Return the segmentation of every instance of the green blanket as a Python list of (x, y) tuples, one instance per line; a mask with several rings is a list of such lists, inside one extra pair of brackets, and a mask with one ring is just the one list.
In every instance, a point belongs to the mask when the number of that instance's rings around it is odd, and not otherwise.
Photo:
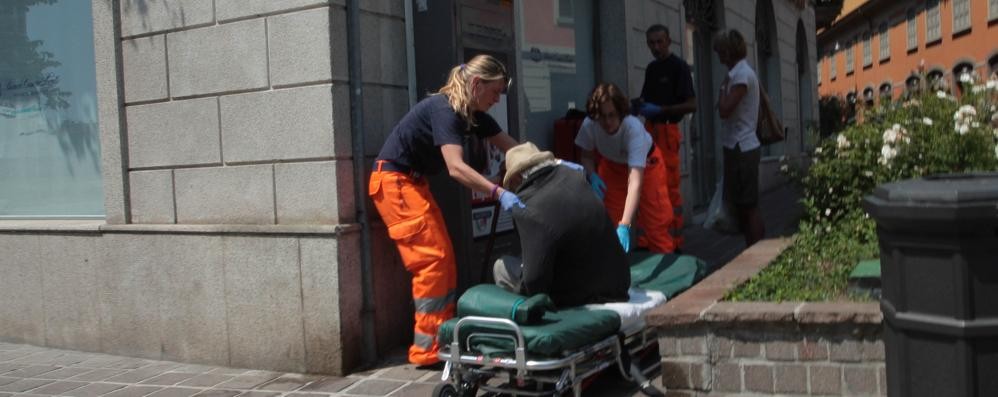
[[(556, 310), (545, 302), (547, 296), (539, 295), (529, 298), (510, 293), (494, 285), (487, 284), (473, 287), (463, 294), (457, 305), (457, 317), (472, 315), (513, 319), (521, 326), (529, 354), (547, 357), (562, 357), (564, 352), (570, 352), (604, 339), (619, 332), (620, 318), (616, 312), (605, 310), (593, 310), (580, 307)], [(698, 258), (686, 255), (656, 254), (645, 252), (635, 252), (628, 255), (631, 265), (631, 286), (661, 292), (669, 298), (674, 297), (704, 277), (706, 273), (706, 264)], [(480, 337), (472, 341), (471, 349), (487, 356), (508, 355), (513, 351), (513, 343), (509, 338), (495, 337)], [(470, 332), (488, 332), (507, 335), (515, 335), (499, 326), (477, 326), (473, 327), (462, 327), (460, 338), (464, 345)], [(438, 335), (441, 344), (450, 344), (457, 319), (451, 319), (441, 325)]]
[[(521, 326), (528, 352), (548, 357), (561, 357), (563, 352), (573, 351), (614, 334), (620, 329), (620, 319), (617, 313), (609, 310), (590, 310), (583, 308), (571, 308), (545, 313), (538, 325)], [(514, 343), (509, 338), (493, 337), (485, 337), (472, 340), (473, 349), (488, 356), (508, 354), (514, 350)], [(508, 328), (499, 326), (462, 326), (460, 339), (463, 343), (471, 332), (487, 332), (515, 336)], [(438, 336), (442, 344), (449, 344), (453, 336), (453, 331), (458, 319), (454, 318), (440, 325)]]
[(628, 258), (631, 264), (631, 287), (660, 291), (670, 299), (687, 289), (706, 276), (706, 263), (698, 258), (689, 255), (657, 254), (645, 251), (630, 253)]
[(481, 284), (468, 289), (458, 300), (456, 310), (457, 317), (472, 316), (479, 316), (505, 318), (511, 319), (518, 324), (525, 325), (538, 323), (547, 312), (555, 310), (555, 306), (549, 297), (545, 294), (539, 294), (529, 297), (525, 297), (505, 290), (495, 284)]

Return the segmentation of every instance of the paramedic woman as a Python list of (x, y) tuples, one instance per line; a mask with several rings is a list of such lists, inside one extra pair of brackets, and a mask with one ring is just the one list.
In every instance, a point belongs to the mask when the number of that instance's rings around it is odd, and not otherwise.
[[(582, 151), (581, 161), (594, 191), (602, 197), (608, 213), (617, 225), (616, 230), (618, 238), (626, 253), (630, 250), (631, 225), (636, 223), (644, 232), (636, 245), (654, 252), (672, 253), (675, 249), (669, 230), (673, 218), (673, 211), (666, 182), (667, 172), (662, 153), (638, 118), (629, 114), (629, 101), (621, 89), (611, 83), (600, 83), (593, 90), (586, 104), (587, 115), (574, 142)], [(600, 154), (598, 165), (594, 159), (594, 151)]]
[(415, 308), (414, 340), (408, 351), (408, 361), (421, 367), (439, 363), (437, 335), (439, 325), (454, 315), (457, 277), (455, 258), (442, 213), (431, 194), (426, 175), (435, 174), (446, 168), (449, 176), (470, 189), (488, 194), (499, 200), (504, 210), (524, 206), (517, 196), (487, 179), (464, 162), (462, 140), (464, 136), (473, 134), (490, 142), (504, 152), (517, 144), (486, 111), (499, 101), (510, 80), (506, 67), (492, 56), (478, 55), (466, 63), (452, 68), (446, 84), (436, 93), (419, 102), (400, 120), (386, 140), (375, 162), (369, 183), (369, 193), (399, 251), (405, 268), (412, 276), (412, 291)]

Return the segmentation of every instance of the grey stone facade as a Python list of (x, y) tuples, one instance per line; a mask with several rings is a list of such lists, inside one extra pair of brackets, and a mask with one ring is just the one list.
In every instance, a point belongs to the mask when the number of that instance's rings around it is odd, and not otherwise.
[[(344, 0), (93, 0), (94, 40), (106, 218), (101, 221), (0, 221), (0, 341), (199, 363), (296, 372), (344, 373), (361, 362), (360, 236), (356, 217), (346, 30), (347, 11)], [(374, 157), (394, 123), (408, 110), (409, 76), (407, 71), (403, 1), (361, 0), (360, 37), (366, 159)], [(617, 25), (602, 24), (604, 78), (638, 91), (649, 56), (643, 32), (652, 22), (685, 28), (681, 0), (624, 2), (610, 10)], [(382, 225), (374, 224), (372, 241), (376, 341), (381, 352), (407, 344), (411, 328), (409, 280)], [(813, 26), (813, 13), (793, 9), (789, 1), (774, 1), (782, 30), (801, 19)], [(689, 139), (684, 139), (684, 194), (689, 190)], [(784, 102), (791, 107), (797, 88), (789, 77), (784, 82)], [(738, 2), (728, 2), (729, 13), (752, 15)], [(794, 61), (792, 49), (780, 52), (788, 69)], [(677, 39), (674, 50), (683, 53), (692, 43)], [(604, 44), (622, 38), (624, 46)]]

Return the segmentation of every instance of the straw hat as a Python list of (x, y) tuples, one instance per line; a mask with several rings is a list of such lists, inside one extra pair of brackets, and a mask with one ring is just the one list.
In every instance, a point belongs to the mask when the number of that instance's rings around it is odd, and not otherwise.
[(507, 170), (503, 180), (503, 186), (508, 189), (511, 177), (519, 174), (529, 169), (546, 161), (553, 161), (556, 159), (551, 151), (540, 151), (532, 142), (527, 142), (510, 148), (506, 154), (506, 166)]

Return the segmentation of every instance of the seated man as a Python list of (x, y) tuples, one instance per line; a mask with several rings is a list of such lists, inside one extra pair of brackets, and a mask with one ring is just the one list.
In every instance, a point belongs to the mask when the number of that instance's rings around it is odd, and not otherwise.
[(506, 189), (514, 192), (526, 204), (525, 208), (513, 208), (512, 216), (519, 233), (523, 260), (508, 256), (499, 259), (494, 266), (495, 283), (512, 292), (528, 296), (540, 293), (547, 293), (559, 308), (594, 303), (627, 301), (630, 278), (629, 265), (624, 252), (617, 240), (614, 225), (601, 202), (593, 193), (582, 172), (567, 166), (561, 166), (550, 151), (540, 152), (534, 144), (528, 142), (511, 148), (506, 155), (507, 170), (503, 183)]

